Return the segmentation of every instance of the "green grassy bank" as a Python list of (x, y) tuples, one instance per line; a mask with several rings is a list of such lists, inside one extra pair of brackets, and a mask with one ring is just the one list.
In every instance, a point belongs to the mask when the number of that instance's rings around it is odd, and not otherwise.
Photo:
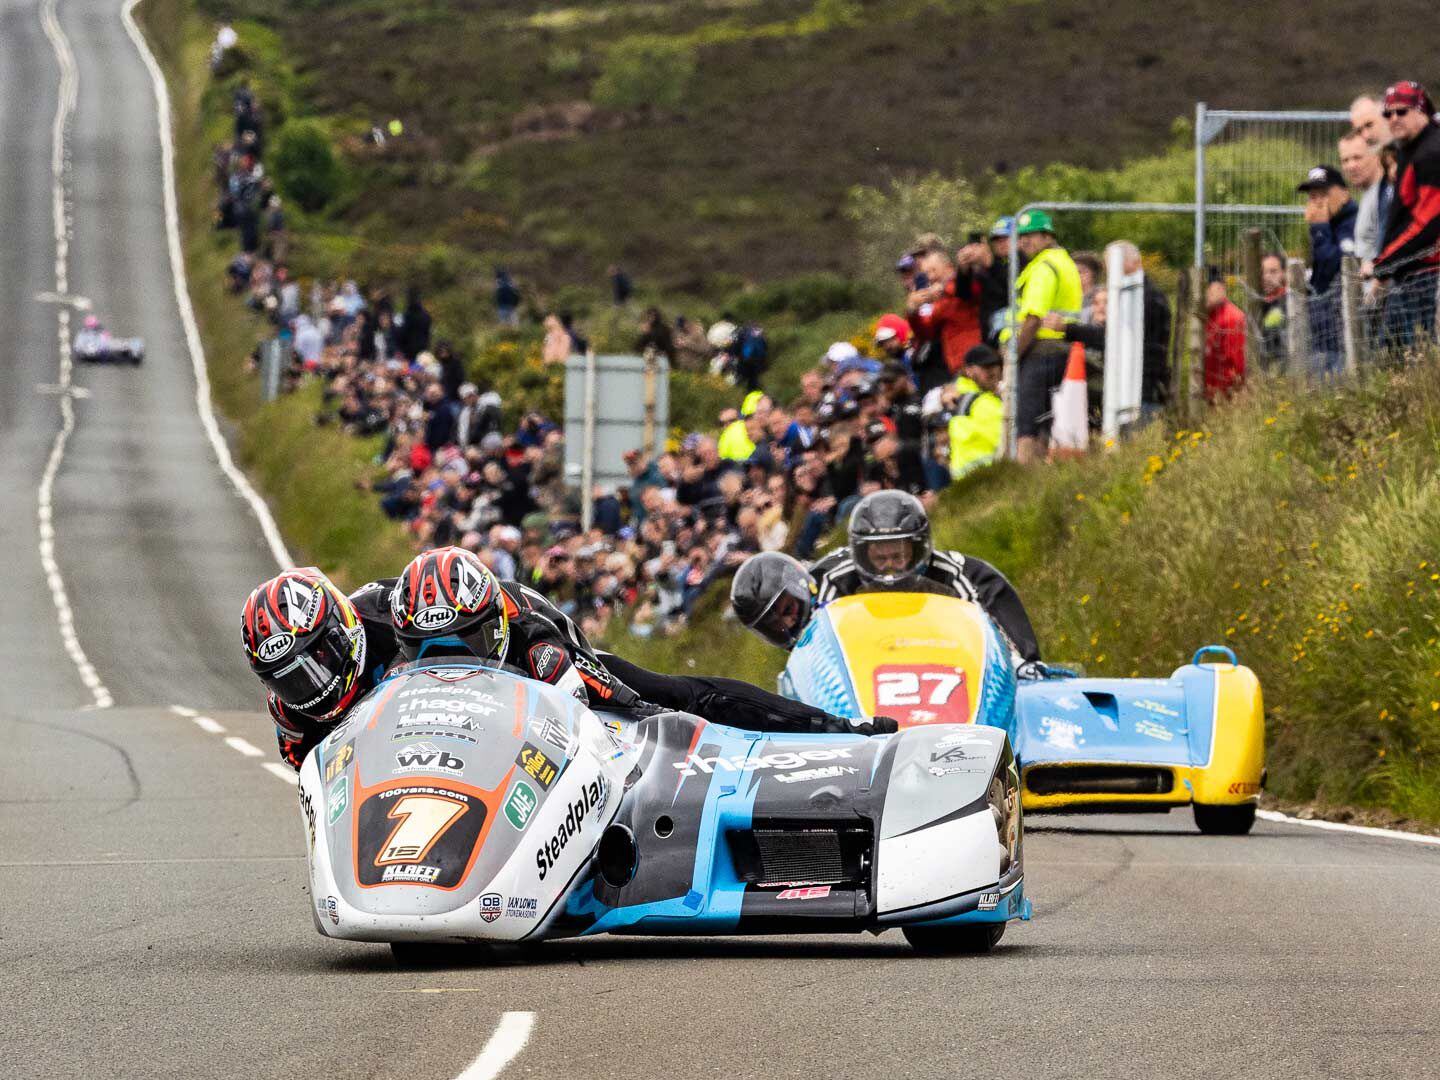
[[(1143, 437), (1083, 462), (1028, 472), (1004, 465), (979, 474), (945, 495), (935, 516), (936, 544), (979, 555), (1009, 573), (1028, 605), (1047, 658), (1081, 665), (1088, 674), (1165, 676), (1205, 642), (1230, 645), (1261, 678), (1267, 702), (1271, 793), (1286, 801), (1379, 808), (1427, 823), (1440, 823), (1440, 476), (1434, 465), (1440, 442), (1440, 371), (1430, 368), (1376, 375), (1353, 388), (1268, 386), (1231, 408), (1210, 412), (1201, 430), (1154, 429)], [(691, 662), (769, 685), (784, 658), (721, 617), (721, 596), (711, 595), (687, 633), (673, 640), (616, 642), (621, 650), (661, 669), (682, 670)]]

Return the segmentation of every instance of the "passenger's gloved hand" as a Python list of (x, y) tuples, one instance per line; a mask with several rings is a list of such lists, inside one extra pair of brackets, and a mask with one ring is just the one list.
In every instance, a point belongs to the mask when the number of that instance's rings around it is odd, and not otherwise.
[(898, 724), (896, 720), (886, 716), (876, 716), (870, 721), (849, 722), (848, 731), (868, 736), (895, 734), (898, 730)]

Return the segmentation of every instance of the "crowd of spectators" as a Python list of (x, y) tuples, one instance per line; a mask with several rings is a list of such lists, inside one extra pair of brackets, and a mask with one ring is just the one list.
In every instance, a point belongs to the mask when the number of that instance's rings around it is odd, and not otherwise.
[[(1084, 348), (1093, 373), (1103, 361), (1106, 313), (1103, 261), (1089, 252), (1067, 253), (1048, 214), (1034, 210), (951, 247), (933, 235), (920, 236), (895, 262), (897, 310), (879, 317), (868, 342), (835, 341), (785, 399), (766, 392), (770, 348), (763, 328), (725, 315), (711, 326), (650, 307), (639, 313), (634, 350), (665, 357), (674, 368), (712, 372), (730, 380), (742, 402), (716, 416), (716, 434), (692, 431), (653, 456), (637, 448), (624, 455), (629, 483), (591, 491), (591, 525), (583, 528), (579, 478), (566, 468), (565, 435), (556, 421), (471, 380), (459, 352), (438, 337), (419, 291), (410, 290), (402, 306), (351, 281), (302, 289), (285, 266), (289, 245), (281, 203), (263, 169), (264, 122), (254, 98), (243, 86), (235, 94), (234, 141), (216, 153), (217, 225), (237, 231), (240, 248), (229, 269), (231, 289), (269, 316), (294, 353), (290, 382), (312, 377), (324, 383), (321, 422), (385, 440), (375, 474), (360, 480), (388, 517), (405, 523), (418, 547), (458, 544), (475, 551), (500, 575), (542, 590), (598, 636), (617, 615), (636, 634), (664, 633), (681, 624), (707, 586), (757, 551), (783, 549), (805, 558), (863, 494), (896, 487), (932, 504), (939, 490), (996, 456), (1001, 440), (1001, 352), (1014, 343), (1020, 359), (1017, 422), (1022, 461), (1040, 458), (1052, 397), (1074, 349)], [(1392, 89), (1374, 115), (1358, 100), (1354, 132), (1340, 142), (1341, 169), (1321, 167), (1303, 183), (1315, 247), (1312, 286), (1325, 288), (1346, 245), (1359, 243), (1376, 278), (1391, 266), (1400, 281), (1438, 229), (1435, 126), (1427, 120), (1407, 136), (1401, 97), (1429, 113), (1424, 92)], [(1143, 421), (1170, 401), (1171, 308), (1132, 244), (1121, 244), (1124, 273), (1144, 287)], [(1206, 396), (1218, 400), (1244, 382), (1246, 315), (1230, 301), (1224, 278), (1215, 274), (1207, 294), (1212, 314), (1205, 354)], [(1278, 351), (1285, 331), (1285, 266), (1278, 254), (1263, 263), (1263, 326), (1255, 330)], [(559, 363), (590, 346), (572, 316), (556, 311), (543, 318), (542, 362)], [(517, 327), (524, 300), (511, 274), (497, 268), (493, 296), (497, 323)], [(606, 271), (614, 305), (631, 310), (635, 286), (620, 266)], [(1018, 257), (1016, 312), (1009, 318), (1009, 259)], [(1401, 143), (1386, 160), (1390, 123)]]
[(1266, 370), (1284, 369), (1296, 363), (1312, 374), (1333, 375), (1343, 368), (1345, 347), (1342, 302), (1344, 259), (1353, 256), (1359, 283), (1355, 346), (1366, 354), (1402, 353), (1422, 339), (1434, 340), (1440, 260), (1440, 131), (1432, 98), (1418, 83), (1402, 80), (1380, 95), (1362, 94), (1349, 106), (1350, 128), (1337, 140), (1336, 164), (1318, 163), (1298, 183), (1309, 240), (1304, 292), (1294, 310), (1303, 312), (1303, 336), (1291, 324), (1286, 257), (1276, 250), (1263, 254), (1261, 280), (1249, 313), (1231, 300), (1229, 287), (1218, 268), (1211, 268), (1206, 296), (1205, 388), (1208, 397), (1226, 396), (1244, 383), (1247, 352)]

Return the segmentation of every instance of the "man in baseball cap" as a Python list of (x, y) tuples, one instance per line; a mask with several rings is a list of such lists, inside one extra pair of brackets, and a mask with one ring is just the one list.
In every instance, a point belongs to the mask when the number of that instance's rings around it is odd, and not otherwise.
[(1387, 344), (1403, 347), (1412, 343), (1417, 329), (1433, 335), (1435, 323), (1435, 273), (1440, 270), (1440, 129), (1434, 121), (1435, 105), (1427, 91), (1416, 81), (1402, 81), (1391, 86), (1385, 91), (1383, 115), (1395, 140), (1397, 159), (1395, 189), (1374, 271), (1376, 278), (1390, 278), (1394, 284), (1386, 300), (1385, 328)]
[(889, 359), (898, 360), (905, 356), (912, 334), (911, 328), (907, 320), (899, 315), (891, 313), (882, 316), (877, 322), (873, 336), (874, 343), (884, 352)]
[(1312, 254), (1310, 284), (1317, 294), (1325, 295), (1339, 275), (1343, 253), (1354, 251), (1354, 236), (1359, 207), (1351, 196), (1344, 178), (1336, 168), (1328, 165), (1317, 165), (1309, 171), (1304, 181), (1297, 186), (1297, 191), (1308, 196), (1303, 215), (1309, 226)]

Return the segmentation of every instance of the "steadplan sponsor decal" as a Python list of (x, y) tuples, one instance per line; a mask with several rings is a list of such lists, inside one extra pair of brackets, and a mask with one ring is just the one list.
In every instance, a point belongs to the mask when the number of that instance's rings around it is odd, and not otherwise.
[(683, 761), (671, 763), (686, 778), (700, 773), (711, 774), (717, 771), (751, 771), (763, 769), (799, 769), (810, 763), (850, 759), (850, 747), (839, 748), (780, 752), (752, 757), (742, 755), (705, 757), (697, 754), (689, 754)]
[(579, 796), (570, 802), (566, 816), (554, 833), (536, 852), (535, 859), (539, 878), (543, 881), (562, 856), (569, 843), (584, 830), (587, 816), (593, 811), (598, 813), (604, 806), (606, 793), (604, 779), (598, 776), (580, 787)]

